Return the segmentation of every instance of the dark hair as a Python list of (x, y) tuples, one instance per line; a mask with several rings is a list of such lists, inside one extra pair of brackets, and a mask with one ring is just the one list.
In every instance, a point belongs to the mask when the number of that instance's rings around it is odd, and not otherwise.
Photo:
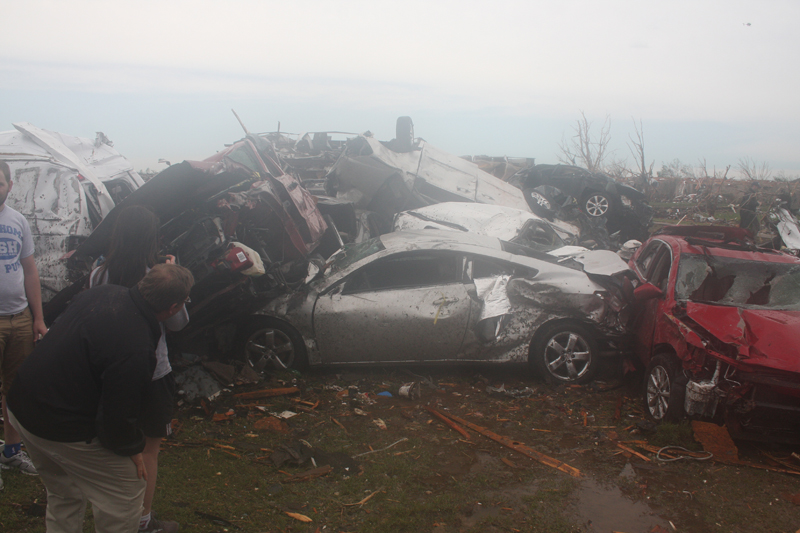
[(0, 171), (4, 174), (7, 184), (11, 184), (11, 174), (10, 169), (8, 165), (5, 161), (1, 160), (0, 161)]
[(155, 264), (157, 259), (160, 223), (158, 217), (145, 206), (130, 206), (120, 212), (114, 224), (111, 241), (105, 261), (101, 266), (108, 274), (108, 283), (124, 286), (130, 288), (136, 285)]
[(193, 275), (187, 268), (172, 264), (158, 264), (153, 267), (142, 280), (138, 282), (137, 288), (144, 299), (157, 313), (168, 310), (172, 305), (183, 303), (187, 298), (194, 283)]

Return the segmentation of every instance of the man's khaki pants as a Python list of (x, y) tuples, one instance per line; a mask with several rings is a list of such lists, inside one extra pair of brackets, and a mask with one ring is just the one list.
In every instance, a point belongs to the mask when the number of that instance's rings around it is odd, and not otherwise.
[(137, 477), (136, 467), (129, 457), (119, 456), (102, 447), (96, 438), (90, 442), (61, 443), (47, 440), (33, 435), (23, 428), (9, 410), (10, 421), (19, 431), (28, 453), (47, 489), (47, 501), (46, 520), (47, 533), (82, 533), (87, 500), (91, 503), (97, 533), (137, 533), (146, 483)]

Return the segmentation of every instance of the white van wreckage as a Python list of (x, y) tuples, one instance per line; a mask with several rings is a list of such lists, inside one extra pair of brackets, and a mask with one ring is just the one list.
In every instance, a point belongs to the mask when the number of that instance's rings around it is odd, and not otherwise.
[(29, 222), (34, 239), (36, 260), (42, 284), (42, 297), (45, 302), (72, 282), (68, 279), (66, 264), (60, 259), (79, 245), (114, 207), (121, 200), (144, 183), (129, 161), (113, 148), (113, 143), (101, 132), (92, 140), (41, 129), (29, 123), (13, 123), (15, 130), (0, 132), (0, 159), (5, 160), (10, 167), (13, 187), (8, 199), (8, 205), (23, 214)]

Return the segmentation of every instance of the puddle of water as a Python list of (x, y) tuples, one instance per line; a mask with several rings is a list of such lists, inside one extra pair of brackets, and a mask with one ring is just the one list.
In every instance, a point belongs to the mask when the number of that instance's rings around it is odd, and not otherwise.
[(633, 501), (628, 498), (613, 484), (608, 485), (602, 484), (595, 480), (587, 478), (582, 480), (580, 489), (575, 492), (577, 512), (581, 523), (587, 526), (587, 532), (604, 533), (611, 531), (619, 531), (627, 533), (646, 533), (650, 531), (657, 525), (672, 531), (667, 521), (657, 516), (645, 503)]

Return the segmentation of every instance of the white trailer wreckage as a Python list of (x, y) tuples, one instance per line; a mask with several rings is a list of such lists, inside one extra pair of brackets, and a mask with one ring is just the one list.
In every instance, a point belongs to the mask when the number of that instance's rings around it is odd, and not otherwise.
[(43, 300), (47, 301), (69, 285), (66, 263), (61, 258), (87, 238), (104, 217), (126, 196), (144, 183), (132, 164), (114, 149), (112, 144), (104, 134), (98, 132), (95, 140), (66, 135), (42, 129), (28, 123), (15, 123), (12, 131), (0, 132), (0, 158), (8, 163), (12, 174), (13, 187), (7, 201), (10, 206), (24, 215), (29, 222), (34, 239), (36, 260), (42, 284)]

